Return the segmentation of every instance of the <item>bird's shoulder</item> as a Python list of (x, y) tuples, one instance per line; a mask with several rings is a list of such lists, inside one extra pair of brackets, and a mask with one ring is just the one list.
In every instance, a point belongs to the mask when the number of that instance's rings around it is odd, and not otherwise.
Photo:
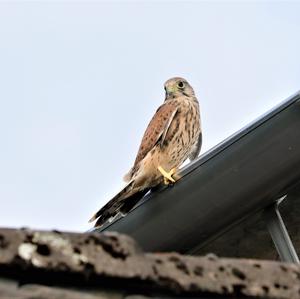
[(147, 154), (155, 145), (163, 134), (165, 128), (169, 125), (177, 110), (178, 110), (179, 104), (177, 100), (168, 100), (163, 103), (156, 111), (154, 115), (148, 125), (143, 136), (139, 149), (134, 165), (136, 166)]

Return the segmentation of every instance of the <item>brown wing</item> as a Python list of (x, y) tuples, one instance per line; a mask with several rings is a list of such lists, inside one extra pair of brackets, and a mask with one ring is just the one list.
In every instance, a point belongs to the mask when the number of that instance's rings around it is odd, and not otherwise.
[(161, 137), (164, 138), (169, 127), (177, 111), (177, 105), (173, 102), (167, 102), (160, 106), (151, 120), (144, 134), (133, 168), (134, 169), (139, 162), (145, 157), (150, 150), (154, 147)]

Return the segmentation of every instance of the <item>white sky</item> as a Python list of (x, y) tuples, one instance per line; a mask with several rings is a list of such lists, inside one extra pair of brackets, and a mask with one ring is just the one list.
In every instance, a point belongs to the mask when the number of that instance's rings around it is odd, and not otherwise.
[(90, 227), (87, 222), (91, 215), (123, 186), (122, 178), (133, 163), (141, 137), (151, 117), (164, 98), (163, 83), (170, 77), (183, 76), (192, 84), (200, 100), (204, 139), (203, 152), (210, 148), (298, 90), (300, 86), (300, 2), (293, 1), (259, 2), (199, 2), (86, 2), (56, 1), (50, 2), (0, 1), (0, 139), (0, 226), (16, 227), (25, 226), (35, 228), (83, 231)]

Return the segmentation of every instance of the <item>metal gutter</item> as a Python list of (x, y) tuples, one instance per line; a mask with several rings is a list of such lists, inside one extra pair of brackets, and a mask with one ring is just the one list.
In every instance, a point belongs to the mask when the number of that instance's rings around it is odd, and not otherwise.
[(142, 203), (130, 212), (126, 217), (118, 219), (111, 224), (103, 228), (102, 231), (116, 231), (130, 235), (147, 251), (167, 251), (190, 252), (195, 248), (199, 248), (210, 240), (247, 216), (266, 207), (285, 194), (300, 180), (300, 93), (298, 92), (278, 106), (238, 132), (187, 166), (182, 171), (183, 178), (170, 188), (162, 188), (146, 196)]

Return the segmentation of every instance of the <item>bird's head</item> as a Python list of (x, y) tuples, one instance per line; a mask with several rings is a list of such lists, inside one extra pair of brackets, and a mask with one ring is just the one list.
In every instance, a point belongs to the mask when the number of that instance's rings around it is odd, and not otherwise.
[(194, 97), (194, 91), (193, 89), (187, 81), (183, 78), (178, 77), (174, 77), (165, 82), (164, 87), (166, 94), (166, 99), (174, 98), (180, 96)]

